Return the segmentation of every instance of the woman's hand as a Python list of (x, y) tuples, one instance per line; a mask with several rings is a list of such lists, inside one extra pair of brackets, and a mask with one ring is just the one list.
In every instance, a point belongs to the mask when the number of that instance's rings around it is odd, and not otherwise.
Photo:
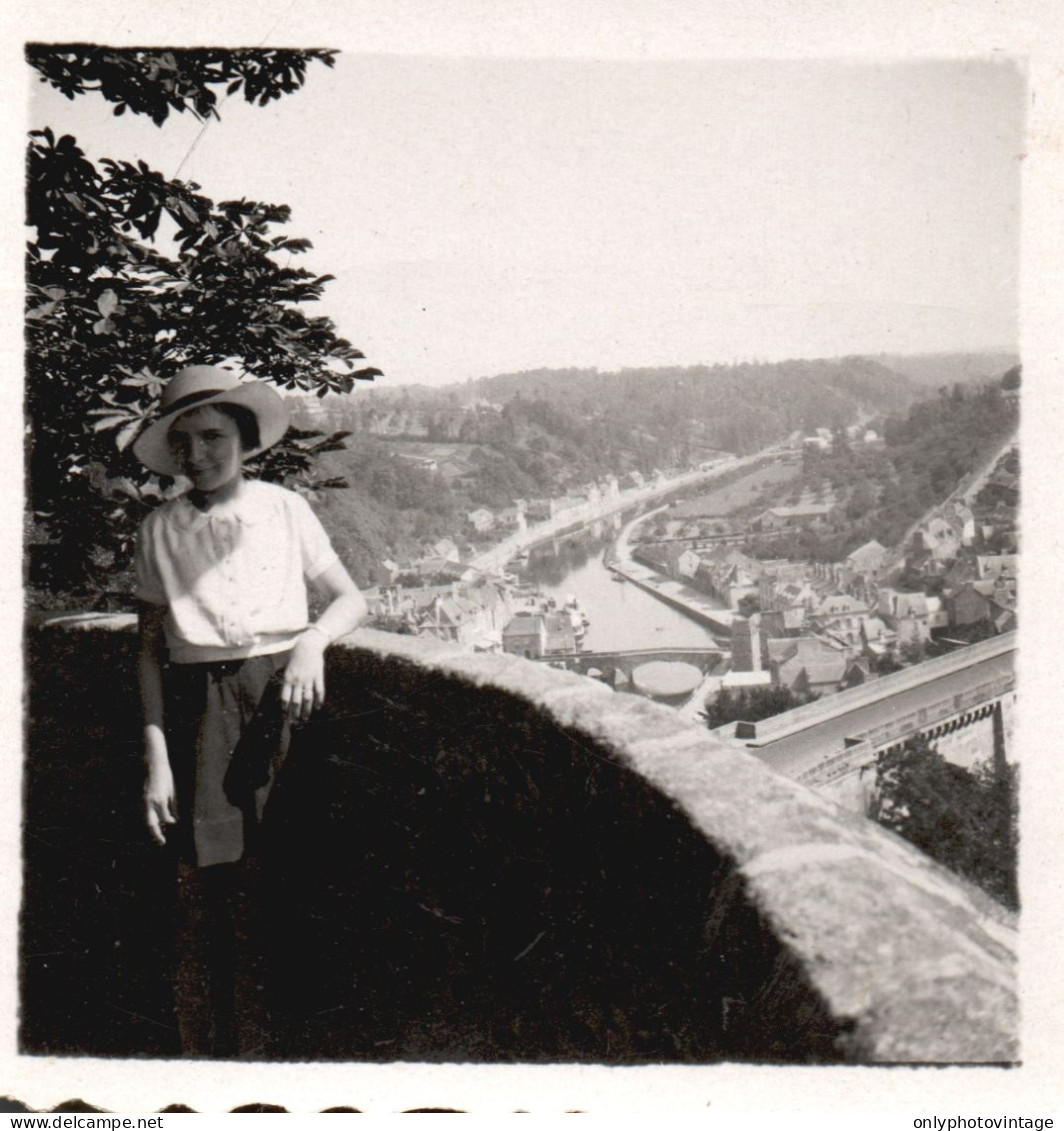
[(307, 629), (295, 644), (291, 657), (285, 670), (281, 692), (281, 702), (282, 710), (291, 722), (301, 722), (309, 719), (313, 711), (321, 707), (324, 700), (325, 687), (324, 674), (324, 652), (329, 640), (320, 630)]
[(147, 756), (148, 768), (144, 793), (145, 821), (153, 840), (160, 845), (164, 845), (166, 841), (164, 826), (173, 825), (177, 819), (176, 795), (172, 771), (165, 750), (149, 749)]

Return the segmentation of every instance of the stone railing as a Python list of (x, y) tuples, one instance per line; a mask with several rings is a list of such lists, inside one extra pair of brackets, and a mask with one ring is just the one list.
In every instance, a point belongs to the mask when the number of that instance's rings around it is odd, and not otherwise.
[[(300, 930), (284, 983), (294, 1007), (291, 1056), (372, 1060), (667, 1062), (1011, 1062), (1017, 1060), (1014, 921), (997, 905), (868, 821), (849, 815), (657, 705), (515, 657), (472, 655), (414, 638), (364, 631), (330, 650), (327, 712), (307, 729), (275, 797), (272, 836), (285, 850), (275, 899)], [(140, 755), (132, 670), (132, 618), (89, 617), (52, 622), (29, 633), (30, 722), (27, 767), (21, 1042), (27, 1053), (176, 1054), (165, 972), (172, 917), (166, 854), (149, 846), (139, 827)]]

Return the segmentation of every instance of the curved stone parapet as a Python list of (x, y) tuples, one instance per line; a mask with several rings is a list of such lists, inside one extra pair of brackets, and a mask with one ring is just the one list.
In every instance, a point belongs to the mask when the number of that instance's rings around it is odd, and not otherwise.
[[(864, 818), (852, 816), (660, 706), (518, 657), (468, 654), (431, 641), (364, 630), (329, 651), (327, 712), (307, 729), (273, 811), (273, 836), (285, 848), (277, 898), (293, 921), (307, 924), (291, 954), (292, 1056), (309, 1058), (647, 1062), (1000, 1063), (1018, 1060), (1015, 921), (997, 904)], [(112, 793), (111, 806), (76, 834), (90, 846), (78, 860), (28, 841), (24, 954), (50, 930), (47, 892), (97, 882), (96, 873), (133, 868), (109, 900), (118, 924), (155, 896), (159, 856), (142, 847), (130, 811), (135, 812), (139, 753), (132, 685), (131, 619), (55, 620), (31, 633), (27, 828), (57, 827), (53, 791)], [(45, 970), (24, 960), (23, 1047), (28, 1051), (159, 1052), (160, 1035), (143, 1027), (101, 1050), (89, 1020), (75, 1048), (47, 1011)], [(136, 984), (141, 1015), (165, 1017), (154, 950), (131, 929), (130, 947), (147, 963)]]

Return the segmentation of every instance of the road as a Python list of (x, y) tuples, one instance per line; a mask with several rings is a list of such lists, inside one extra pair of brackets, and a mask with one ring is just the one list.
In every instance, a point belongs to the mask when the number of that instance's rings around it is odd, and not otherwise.
[[(1011, 675), (1014, 669), (1015, 633), (1008, 633), (832, 696), (757, 724), (757, 738), (745, 742), (771, 769), (794, 778), (846, 747), (846, 739), (859, 738), (886, 722), (900, 721), (923, 710), (930, 713), (938, 706), (977, 687)], [(734, 723), (713, 733), (734, 746)]]

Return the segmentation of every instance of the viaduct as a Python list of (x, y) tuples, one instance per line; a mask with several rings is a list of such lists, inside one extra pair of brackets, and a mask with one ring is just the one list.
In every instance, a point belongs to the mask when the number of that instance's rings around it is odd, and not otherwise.
[(931, 740), (945, 757), (964, 765), (1004, 756), (1009, 745), (1016, 694), (1015, 669), (1016, 638), (1013, 631), (756, 723), (732, 723), (713, 732), (719, 740), (749, 748), (770, 768), (824, 793), (845, 806), (862, 811), (871, 779), (869, 773), (877, 754), (898, 746), (917, 734)]

